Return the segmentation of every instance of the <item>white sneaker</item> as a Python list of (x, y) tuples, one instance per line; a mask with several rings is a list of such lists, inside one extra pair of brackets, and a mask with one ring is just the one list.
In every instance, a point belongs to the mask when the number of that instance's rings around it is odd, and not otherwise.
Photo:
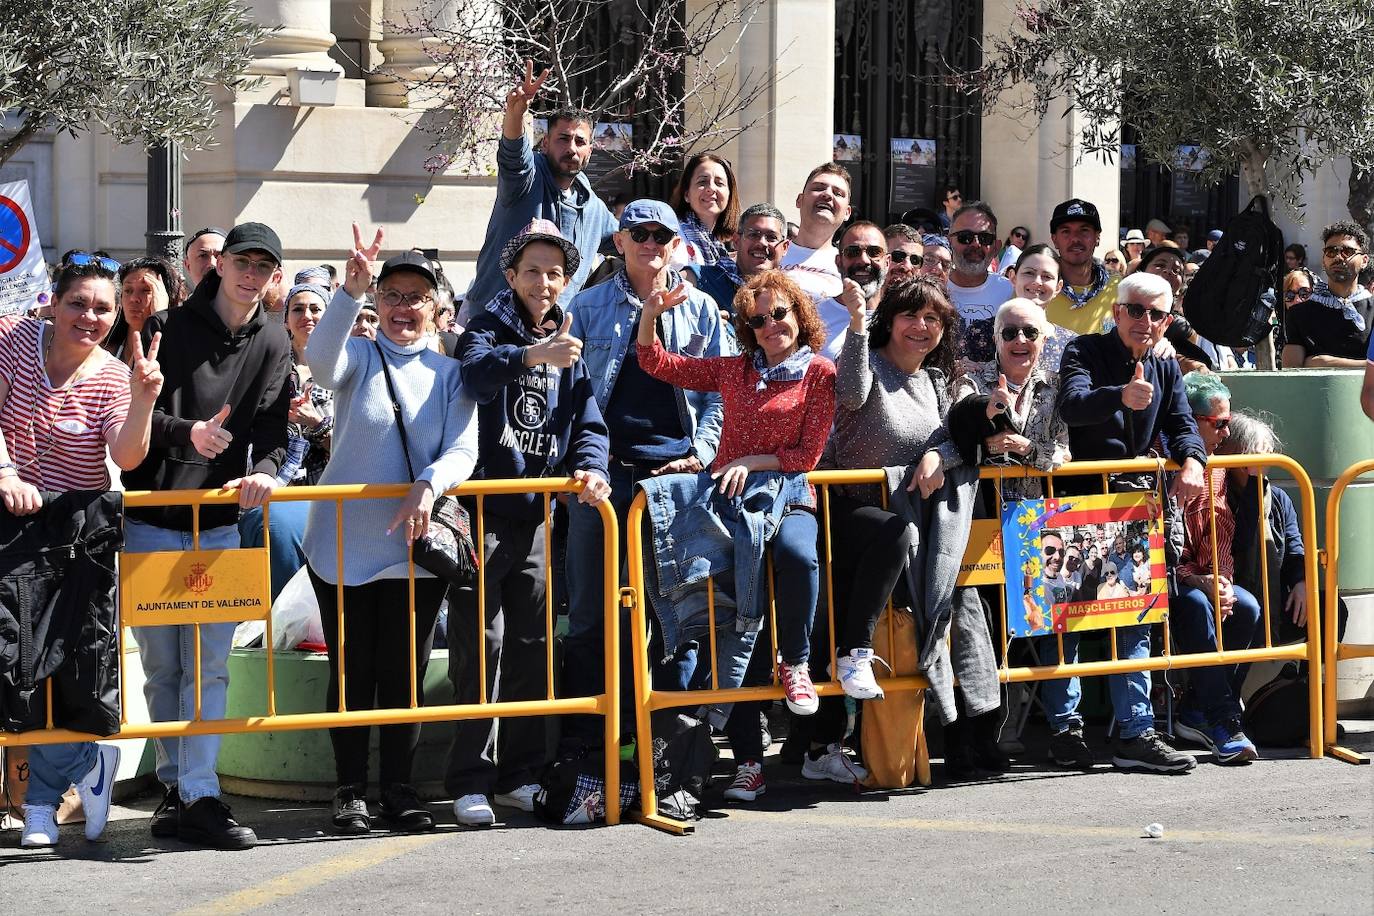
[(21, 841), (21, 846), (28, 848), (49, 847), (56, 846), (58, 841), (58, 826), (55, 819), (56, 809), (52, 806), (23, 804), (24, 818)]
[(541, 789), (541, 785), (532, 783), (519, 787), (509, 792), (496, 794), (493, 799), (495, 804), (505, 807), (512, 808), (527, 812), (534, 812), (534, 798)]
[(494, 825), (496, 820), (494, 812), (487, 797), (482, 794), (469, 794), (455, 800), (453, 808), (457, 823), (462, 826), (473, 827), (488, 827)]
[(837, 670), (839, 679), (846, 695), (854, 699), (863, 700), (879, 699), (885, 696), (884, 691), (877, 683), (872, 670), (873, 661), (883, 661), (875, 656), (871, 648), (854, 648), (846, 655), (837, 655)]
[(814, 760), (808, 752), (803, 758), (802, 775), (806, 778), (816, 780), (829, 780), (847, 784), (857, 784), (867, 780), (868, 774), (864, 767), (848, 755), (842, 745), (835, 743), (828, 746), (826, 753)]
[(120, 759), (120, 750), (113, 745), (97, 744), (97, 760), (91, 769), (76, 786), (81, 800), (85, 817), (85, 835), (88, 841), (100, 840), (106, 826), (111, 806), (112, 792)]

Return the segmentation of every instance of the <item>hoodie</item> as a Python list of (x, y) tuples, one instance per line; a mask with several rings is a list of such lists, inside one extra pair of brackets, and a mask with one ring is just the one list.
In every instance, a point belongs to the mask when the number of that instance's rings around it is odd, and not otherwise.
[[(525, 348), (544, 339), (529, 326), (524, 311), (508, 289), (491, 302), (487, 309), (472, 318), (457, 346), (463, 387), (478, 404), (479, 456), (475, 478), (500, 479), (549, 476), (587, 469), (607, 478), (608, 431), (596, 401), (585, 363), (580, 361), (563, 370), (546, 364), (527, 367), (523, 364)], [(543, 496), (536, 493), (485, 497), (487, 510), (505, 517), (531, 521), (543, 518)], [(564, 311), (556, 305), (549, 316), (557, 326), (562, 324)]]
[[(288, 377), (291, 370), (291, 343), (282, 325), (266, 320), (260, 307), (237, 331), (229, 331), (213, 308), (221, 277), (210, 272), (180, 308), (151, 315), (143, 329), (145, 348), (157, 331), (163, 334), (158, 358), (165, 381), (152, 415), (149, 453), (140, 465), (121, 476), (126, 490), (211, 490), (248, 473), (262, 472), (275, 477), (287, 453)], [(190, 441), (193, 424), (212, 417), (227, 403), (232, 408), (223, 426), (233, 437), (228, 449), (212, 459), (200, 455)], [(192, 531), (192, 511), (189, 507), (129, 508), (126, 514), (136, 520), (174, 530)], [(237, 505), (203, 506), (200, 511), (202, 530), (237, 523)]]

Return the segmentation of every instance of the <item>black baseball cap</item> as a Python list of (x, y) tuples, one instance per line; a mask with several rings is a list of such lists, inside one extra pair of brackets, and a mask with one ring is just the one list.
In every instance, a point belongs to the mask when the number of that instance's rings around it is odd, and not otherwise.
[(1102, 225), (1098, 210), (1095, 205), (1090, 202), (1077, 198), (1073, 198), (1059, 204), (1054, 210), (1050, 223), (1050, 231), (1052, 235), (1064, 223), (1072, 221), (1083, 221), (1088, 223), (1098, 232), (1102, 232)]
[(282, 261), (282, 245), (276, 232), (264, 224), (255, 222), (250, 222), (237, 225), (225, 236), (224, 254), (234, 254), (257, 250), (263, 251), (272, 257), (279, 266)]
[(396, 255), (385, 261), (377, 278), (378, 284), (393, 273), (408, 271), (421, 275), (431, 286), (437, 289), (439, 285), (437, 276), (429, 259), (424, 256), (421, 252), (410, 250)]

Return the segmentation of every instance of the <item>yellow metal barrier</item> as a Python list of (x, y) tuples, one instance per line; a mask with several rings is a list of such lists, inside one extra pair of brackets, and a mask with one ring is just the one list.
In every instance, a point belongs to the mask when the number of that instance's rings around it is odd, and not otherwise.
[[(619, 613), (615, 603), (619, 588), (618, 522), (607, 500), (599, 505), (605, 544), (602, 574), (607, 602), (604, 631), (605, 685), (602, 695), (556, 699), (553, 690), (553, 613), (552, 550), (546, 550), (548, 688), (545, 700), (488, 702), (486, 689), (484, 565), (479, 566), (477, 628), (479, 703), (419, 707), (415, 653), (410, 651), (410, 708), (359, 710), (346, 709), (344, 660), (347, 649), (343, 611), (343, 584), (339, 585), (339, 708), (335, 711), (280, 715), (275, 712), (275, 673), (270, 608), (259, 612), (227, 613), (223, 610), (180, 609), (168, 616), (150, 617), (144, 612), (127, 613), (120, 621), (120, 660), (124, 657), (124, 626), (186, 624), (196, 627), (195, 678), (197, 685), (195, 713), (191, 721), (130, 723), (121, 679), (121, 730), (113, 736), (96, 736), (53, 727), (52, 683), (48, 680), (48, 728), (15, 734), (0, 732), (0, 747), (94, 740), (111, 740), (397, 724), (481, 718), (583, 714), (603, 716), (604, 724), (607, 823), (616, 824), (620, 819)], [(267, 686), (267, 714), (230, 719), (204, 720), (201, 715), (200, 624), (261, 618), (266, 620)], [(485, 496), (543, 493), (546, 524), (553, 494), (581, 492), (583, 484), (570, 478), (470, 481), (449, 492), (476, 498), (474, 539), (480, 554), (483, 541)], [(344, 501), (405, 497), (409, 484), (290, 487), (273, 492), (271, 503), (325, 500), (336, 503), (338, 568), (342, 569), (346, 535), (341, 524)], [(221, 491), (126, 492), (123, 503), (129, 508), (188, 506), (193, 510), (193, 545), (199, 547), (201, 505), (236, 504), (238, 495)], [(414, 562), (409, 567), (409, 622), (412, 646), (415, 638)], [(263, 528), (266, 539), (272, 503), (264, 507)], [(261, 548), (262, 573), (266, 574), (267, 546)], [(121, 596), (121, 610), (132, 606), (131, 596)], [(155, 554), (129, 554), (125, 557), (150, 557)]]
[(1339, 529), (1341, 500), (1348, 486), (1361, 476), (1374, 472), (1374, 459), (1358, 462), (1341, 474), (1334, 484), (1329, 496), (1326, 514), (1324, 564), (1326, 571), (1324, 613), (1323, 671), (1325, 724), (1324, 741), (1327, 752), (1341, 760), (1358, 764), (1368, 764), (1371, 759), (1348, 748), (1336, 745), (1337, 735), (1337, 665), (1342, 660), (1374, 657), (1374, 645), (1338, 643), (1338, 619), (1340, 546)]
[[(1264, 647), (1226, 650), (1222, 639), (1220, 603), (1214, 595), (1219, 651), (1179, 654), (1172, 652), (1166, 619), (1163, 654), (1141, 659), (1117, 659), (1115, 628), (1111, 628), (1111, 660), (1066, 663), (1062, 634), (1058, 638), (1058, 664), (1011, 667), (1008, 660), (1009, 640), (1003, 631), (998, 674), (1002, 683), (1034, 682), (1066, 678), (1283, 660), (1307, 660), (1314, 676), (1309, 679), (1309, 712), (1312, 723), (1308, 755), (1317, 759), (1323, 755), (1322, 719), (1320, 614), (1308, 614), (1306, 642), (1283, 646), (1272, 645), (1266, 571), (1261, 603), (1265, 634)], [(708, 626), (711, 636), (712, 690), (656, 691), (650, 686), (646, 614), (650, 612), (645, 585), (643, 540), (646, 499), (639, 493), (631, 506), (627, 521), (627, 547), (630, 585), (623, 594), (622, 604), (633, 609), (632, 620), (636, 728), (639, 748), (652, 747), (651, 713), (660, 709), (777, 699), (784, 695), (776, 679), (768, 686), (717, 689), (713, 603), (708, 601)], [(1031, 468), (980, 467), (981, 479), (997, 481), (1028, 477), (1046, 478), (1047, 496), (1052, 496), (1055, 479), (1099, 477), (1106, 493), (1111, 474), (1177, 470), (1177, 466), (1146, 458), (1128, 461), (1073, 462), (1049, 473)], [(1310, 479), (1301, 466), (1285, 455), (1217, 455), (1209, 458), (1210, 468), (1278, 468), (1291, 476), (1301, 495), (1301, 523), (1305, 544), (1315, 545), (1317, 532), (1314, 493)], [(821, 559), (830, 618), (830, 659), (835, 656), (830, 540), (829, 488), (835, 485), (884, 483), (882, 470), (812, 471), (808, 480), (822, 491), (819, 508), (823, 527), (825, 549)], [(692, 826), (658, 814), (651, 754), (639, 754), (641, 822), (676, 834), (691, 832)], [(918, 690), (931, 686), (923, 675), (878, 679), (885, 693)], [(929, 761), (918, 721), (917, 780), (921, 785), (930, 785)], [(843, 689), (832, 673), (831, 681), (815, 683), (818, 696), (843, 696)], [(1307, 581), (1317, 582), (1316, 551), (1309, 546), (1305, 558)], [(1265, 519), (1261, 486), (1259, 519)], [(1214, 563), (1216, 525), (1211, 525)]]

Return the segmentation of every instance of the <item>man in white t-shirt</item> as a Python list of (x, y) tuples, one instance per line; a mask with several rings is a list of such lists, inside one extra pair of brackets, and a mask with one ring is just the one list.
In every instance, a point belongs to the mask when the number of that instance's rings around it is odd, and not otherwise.
[(837, 251), (832, 241), (835, 231), (849, 218), (851, 177), (843, 166), (829, 161), (813, 169), (796, 201), (800, 214), (800, 228), (781, 264), (788, 277), (793, 280), (817, 302), (838, 296), (842, 290), (841, 277), (836, 262)]
[(949, 235), (950, 248), (953, 262), (947, 285), (948, 292), (961, 320), (959, 360), (977, 363), (993, 361), (996, 357), (993, 328), (994, 318), (998, 307), (1013, 296), (1013, 285), (1005, 278), (989, 271), (990, 264), (994, 262), (999, 245), (996, 216), (986, 203), (974, 200), (955, 211)]
[(889, 270), (889, 253), (883, 232), (875, 223), (860, 219), (847, 227), (839, 243), (836, 265), (842, 277), (843, 288), (839, 296), (822, 300), (817, 306), (818, 312), (826, 327), (827, 341), (820, 353), (833, 361), (838, 361), (851, 318), (850, 304), (862, 299), (866, 310), (870, 315), (878, 304)]

